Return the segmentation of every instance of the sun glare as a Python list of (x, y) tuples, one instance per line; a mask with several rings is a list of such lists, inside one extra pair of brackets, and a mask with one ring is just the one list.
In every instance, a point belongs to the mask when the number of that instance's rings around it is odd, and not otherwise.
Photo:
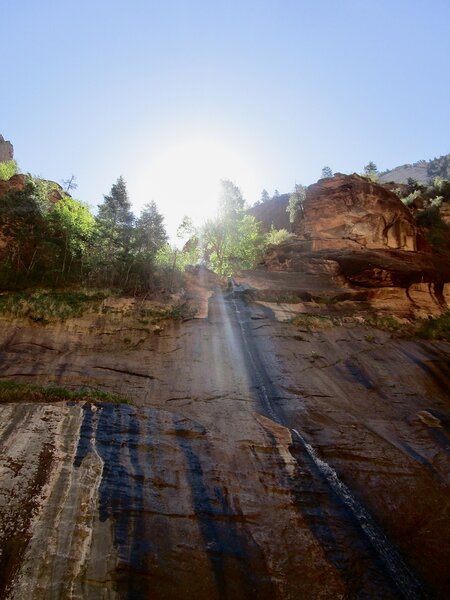
[(236, 152), (219, 143), (198, 140), (176, 144), (169, 147), (157, 156), (147, 165), (140, 189), (140, 197), (145, 198), (142, 203), (155, 199), (160, 211), (164, 214), (169, 235), (173, 238), (184, 215), (190, 216), (195, 224), (199, 225), (216, 214), (221, 179), (230, 179), (240, 187), (244, 196), (251, 204), (258, 196), (257, 181), (252, 169), (246, 160)]

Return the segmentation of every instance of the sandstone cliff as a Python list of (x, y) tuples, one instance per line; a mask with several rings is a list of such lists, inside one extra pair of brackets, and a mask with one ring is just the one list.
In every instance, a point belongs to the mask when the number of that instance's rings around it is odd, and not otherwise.
[(286, 210), (288, 205), (289, 194), (283, 194), (277, 197), (274, 197), (267, 201), (254, 206), (247, 211), (250, 215), (254, 216), (257, 221), (261, 224), (261, 228), (265, 233), (269, 231), (273, 225), (275, 229), (286, 229), (290, 231), (291, 227), (288, 214)]
[(450, 307), (450, 259), (444, 252), (435, 252), (424, 240), (414, 221), (412, 214), (393, 192), (358, 175), (338, 175), (324, 179), (307, 188), (305, 202), (294, 223), (295, 238), (267, 249), (259, 270), (243, 273), (239, 281), (246, 282), (254, 299), (284, 303), (286, 314), (305, 312), (319, 314), (358, 314), (395, 315), (401, 318), (411, 319), (444, 313)]
[(14, 155), (14, 151), (13, 146), (10, 141), (6, 141), (2, 135), (0, 133), (0, 162), (5, 162), (13, 159)]
[(307, 188), (303, 210), (294, 224), (295, 232), (310, 241), (310, 249), (315, 250), (330, 248), (392, 248), (412, 251), (416, 250), (416, 230), (412, 215), (395, 194), (361, 176), (337, 174), (333, 177), (320, 180)]

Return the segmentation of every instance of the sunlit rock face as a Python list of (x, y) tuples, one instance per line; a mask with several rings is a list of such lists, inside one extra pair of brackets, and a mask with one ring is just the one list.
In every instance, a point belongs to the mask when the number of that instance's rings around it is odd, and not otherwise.
[(294, 225), (296, 233), (303, 235), (310, 241), (312, 250), (335, 248), (388, 248), (416, 251), (416, 231), (411, 214), (394, 193), (358, 175), (344, 175), (338, 174), (333, 177), (320, 180), (315, 184), (308, 187), (304, 204), (303, 211)]
[(0, 133), (0, 162), (3, 162), (8, 161), (13, 159), (14, 152), (13, 147), (13, 146), (10, 141), (6, 141), (2, 135)]
[(0, 318), (0, 378), (42, 384), (51, 382), (71, 387), (99, 387), (131, 397), (133, 405), (50, 402), (0, 403), (0, 598), (10, 600), (145, 600), (237, 600), (251, 598), (263, 600), (362, 598), (423, 598), (417, 587), (405, 587), (380, 558), (387, 546), (383, 537), (363, 528), (324, 474), (335, 474), (351, 492), (356, 508), (370, 513), (433, 598), (448, 598), (448, 500), (450, 467), (448, 449), (449, 343), (390, 339), (386, 333), (354, 325), (326, 330), (299, 330), (291, 323), (273, 318), (280, 304), (249, 304), (229, 293), (210, 296), (206, 318), (167, 324), (155, 331), (132, 328), (109, 313), (101, 318), (94, 314), (50, 325)]

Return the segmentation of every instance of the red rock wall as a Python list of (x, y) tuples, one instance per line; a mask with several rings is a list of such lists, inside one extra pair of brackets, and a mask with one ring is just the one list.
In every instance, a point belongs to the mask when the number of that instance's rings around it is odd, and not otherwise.
[(338, 174), (332, 178), (323, 179), (308, 188), (302, 214), (294, 225), (296, 232), (311, 240), (313, 250), (332, 248), (391, 248), (416, 251), (416, 230), (412, 216), (395, 194), (374, 183), (358, 175), (347, 176)]

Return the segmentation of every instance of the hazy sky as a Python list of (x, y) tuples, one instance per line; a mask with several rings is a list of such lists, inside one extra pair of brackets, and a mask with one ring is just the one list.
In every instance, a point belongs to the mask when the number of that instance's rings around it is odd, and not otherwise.
[(0, 133), (13, 142), (20, 169), (57, 181), (76, 175), (79, 186), (74, 196), (96, 208), (119, 175), (124, 175), (135, 211), (154, 198), (172, 232), (186, 213), (200, 219), (214, 211), (218, 178), (232, 178), (252, 204), (263, 189), (289, 192), (296, 182), (308, 184), (318, 179), (324, 164), (339, 172), (360, 171), (370, 159), (381, 169), (450, 153), (450, 0), (276, 0), (270, 1), (172, 0), (0, 0), (1, 69), (0, 74)]

